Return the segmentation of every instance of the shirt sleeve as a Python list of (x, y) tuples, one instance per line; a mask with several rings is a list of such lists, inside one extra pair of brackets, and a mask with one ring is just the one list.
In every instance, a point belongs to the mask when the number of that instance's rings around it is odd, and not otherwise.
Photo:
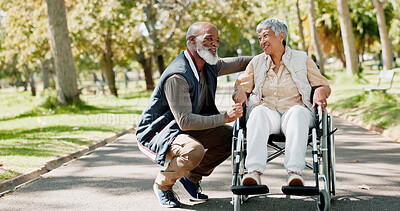
[(202, 130), (206, 129), (213, 128), (224, 125), (225, 121), (224, 114), (220, 114), (208, 116), (201, 115), (192, 113), (192, 105), (189, 90), (189, 86), (185, 78), (182, 75), (176, 74), (169, 77), (166, 81), (164, 85), (164, 92), (168, 102), (171, 110), (179, 126), (183, 131), (192, 130)]
[(243, 56), (241, 57), (234, 57), (222, 58), (218, 60), (217, 64), (218, 72), (218, 76), (225, 75), (233, 73), (235, 73), (243, 71), (247, 68), (246, 67), (253, 57), (249, 56)]
[(324, 85), (329, 86), (328, 80), (321, 74), (317, 66), (313, 60), (309, 57), (307, 57), (306, 66), (307, 64), (307, 77), (312, 87), (316, 87)]
[(238, 77), (235, 83), (235, 91), (238, 90), (245, 91), (243, 92), (250, 93), (254, 88), (254, 69), (253, 64), (254, 63), (250, 62), (247, 67), (245, 71), (241, 74)]

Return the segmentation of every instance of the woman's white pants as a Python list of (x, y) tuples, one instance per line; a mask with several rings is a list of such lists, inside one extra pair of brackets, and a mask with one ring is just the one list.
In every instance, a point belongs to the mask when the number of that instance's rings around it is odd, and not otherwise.
[(307, 147), (309, 128), (314, 126), (314, 116), (312, 112), (305, 107), (297, 105), (292, 107), (283, 114), (280, 114), (277, 110), (272, 110), (264, 106), (260, 105), (252, 110), (247, 121), (247, 154), (245, 167), (249, 172), (253, 171), (257, 171), (261, 173), (265, 172), (268, 154), (267, 146), (268, 140), (270, 134), (277, 134), (282, 132), (286, 136), (285, 151), (284, 166), (287, 171), (293, 171), (301, 173), (305, 166), (305, 158)]

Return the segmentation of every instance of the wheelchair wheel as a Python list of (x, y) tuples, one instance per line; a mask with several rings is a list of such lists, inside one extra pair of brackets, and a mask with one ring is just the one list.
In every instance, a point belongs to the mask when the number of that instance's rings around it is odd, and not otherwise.
[(317, 202), (317, 207), (319, 211), (329, 211), (330, 209), (330, 198), (328, 192), (325, 190), (321, 190), (319, 194), (319, 196)]
[[(241, 182), (244, 172), (245, 150), (245, 135), (245, 131), (244, 130), (239, 128), (238, 123), (239, 122), (235, 122), (233, 130), (234, 130), (232, 145), (232, 152), (231, 156), (232, 162), (232, 172), (233, 176), (232, 181), (232, 186), (240, 186)], [(234, 208), (235, 211), (241, 210), (240, 209), (240, 205), (249, 198), (248, 197), (247, 195), (239, 195), (233, 194), (231, 203), (233, 204)]]
[(240, 207), (243, 202), (242, 199), (243, 198), (239, 195), (233, 195), (233, 201), (234, 211), (240, 211)]
[(332, 116), (328, 115), (325, 111), (322, 116), (322, 135), (320, 145), (321, 157), (321, 161), (320, 166), (321, 174), (325, 176), (326, 181), (324, 190), (325, 189), (329, 195), (330, 201), (335, 194), (336, 175), (335, 170), (335, 148), (333, 130)]
[[(334, 135), (333, 133), (328, 136), (328, 145), (329, 149), (328, 153), (329, 157), (329, 167), (328, 172), (329, 170), (330, 185), (330, 189), (331, 197), (335, 195), (336, 178), (335, 159), (335, 148)], [(329, 130), (330, 134), (334, 129), (333, 128), (333, 123), (332, 116), (329, 116)]]

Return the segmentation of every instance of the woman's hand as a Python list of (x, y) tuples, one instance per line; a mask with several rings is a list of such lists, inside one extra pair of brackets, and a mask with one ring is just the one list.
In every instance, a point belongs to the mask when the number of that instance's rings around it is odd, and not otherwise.
[(324, 112), (327, 106), (327, 100), (326, 100), (328, 96), (329, 96), (331, 91), (329, 86), (320, 86), (315, 89), (313, 100), (313, 108), (317, 105), (321, 106), (322, 112)]
[(239, 90), (236, 90), (235, 95), (234, 93), (233, 99), (235, 103), (238, 103), (243, 104), (241, 103), (245, 102), (247, 108), (248, 106), (247, 97), (248, 97), (247, 93), (243, 91)]

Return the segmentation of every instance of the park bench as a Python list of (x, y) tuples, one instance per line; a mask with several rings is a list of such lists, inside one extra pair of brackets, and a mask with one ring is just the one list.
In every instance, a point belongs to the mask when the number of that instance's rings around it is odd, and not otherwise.
[(388, 90), (392, 87), (393, 80), (395, 72), (394, 70), (381, 70), (379, 75), (379, 79), (376, 87), (364, 87), (361, 89), (367, 92), (380, 91), (385, 93)]
[(85, 85), (85, 86), (78, 87), (79, 93), (82, 94), (86, 93), (95, 95), (99, 93), (105, 94), (105, 87), (106, 83), (104, 82), (98, 82), (94, 84)]

